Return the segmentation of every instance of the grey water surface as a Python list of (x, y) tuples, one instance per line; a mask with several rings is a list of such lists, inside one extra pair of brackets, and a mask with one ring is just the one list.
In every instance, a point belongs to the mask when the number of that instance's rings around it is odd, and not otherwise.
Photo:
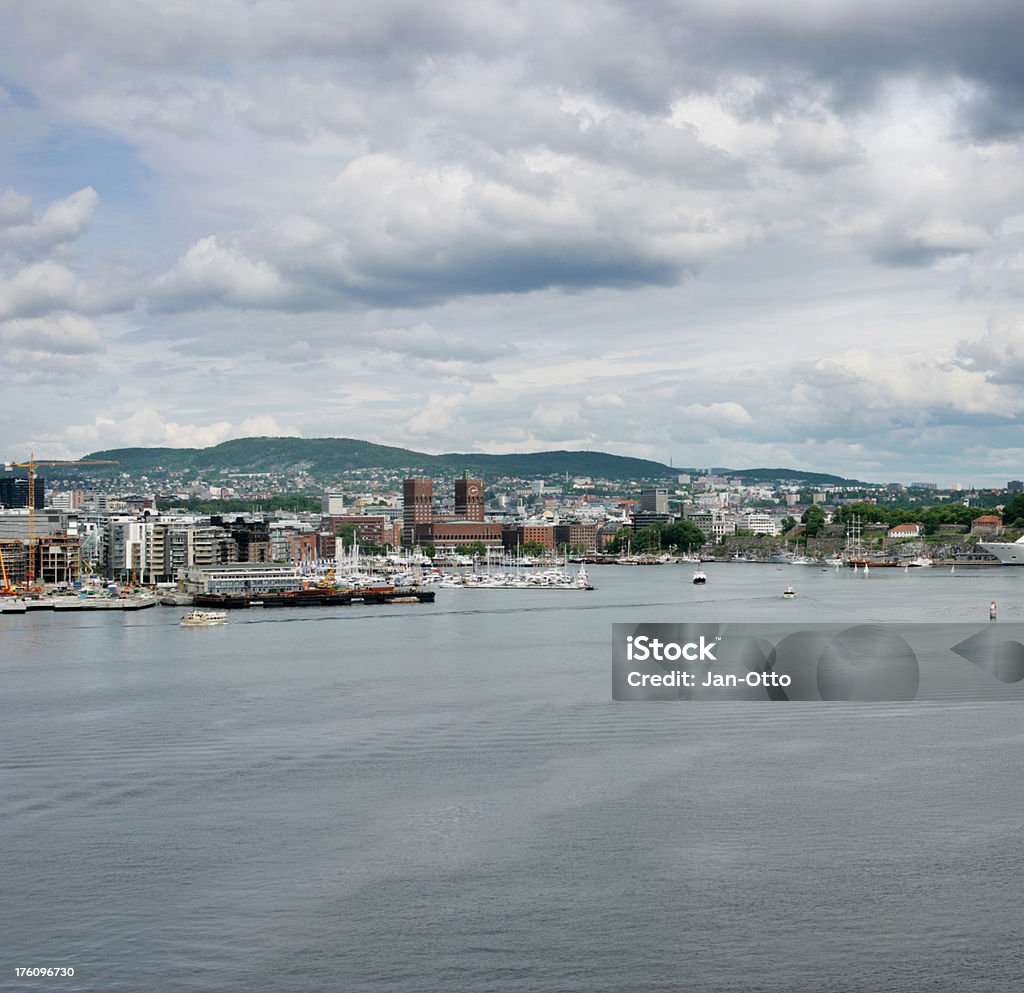
[[(798, 566), (707, 564), (708, 586), (694, 587), (688, 566), (591, 567), (595, 592), (440, 590), (436, 604), (238, 611), (225, 628), (181, 629), (181, 611), (0, 615), (0, 989), (88, 991), (579, 991), (996, 991), (1024, 989), (1024, 954), (1021, 950), (1024, 708), (1017, 702), (832, 704), (612, 702), (611, 624), (751, 621), (986, 622), (989, 601), (998, 601), (1000, 621), (1024, 621), (1024, 569), (875, 571), (868, 577)], [(74, 967), (73, 978), (16, 978), (17, 967)]]

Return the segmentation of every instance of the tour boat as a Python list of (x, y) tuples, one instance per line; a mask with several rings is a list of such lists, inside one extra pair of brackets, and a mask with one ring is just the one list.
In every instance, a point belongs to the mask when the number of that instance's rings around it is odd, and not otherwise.
[(227, 623), (228, 616), (226, 611), (221, 611), (194, 609), (183, 617), (180, 624), (184, 626), (213, 626)]

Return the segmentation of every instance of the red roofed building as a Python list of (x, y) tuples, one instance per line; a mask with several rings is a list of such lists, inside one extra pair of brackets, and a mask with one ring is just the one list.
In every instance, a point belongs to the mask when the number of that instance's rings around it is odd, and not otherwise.
[(993, 515), (983, 515), (973, 520), (971, 527), (971, 534), (975, 535), (991, 537), (996, 536), (1002, 532), (1003, 521), (999, 516)]
[(890, 539), (895, 538), (914, 538), (921, 537), (924, 533), (924, 527), (923, 523), (917, 522), (901, 524), (892, 527), (888, 530), (887, 535)]

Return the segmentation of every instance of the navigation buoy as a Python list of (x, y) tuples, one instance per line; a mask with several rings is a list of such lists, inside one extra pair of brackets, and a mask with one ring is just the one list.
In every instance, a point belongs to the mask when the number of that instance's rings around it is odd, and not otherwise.
[(997, 608), (996, 601), (992, 600), (990, 604), (989, 609), (989, 619), (993, 621), (997, 619)]

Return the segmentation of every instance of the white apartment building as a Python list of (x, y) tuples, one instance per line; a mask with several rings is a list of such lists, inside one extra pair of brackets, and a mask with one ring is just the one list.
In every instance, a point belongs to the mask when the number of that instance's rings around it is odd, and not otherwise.
[(749, 530), (755, 534), (775, 536), (779, 533), (779, 523), (776, 517), (766, 512), (760, 511), (749, 511), (736, 518), (736, 529)]
[(718, 541), (725, 536), (735, 534), (736, 528), (736, 523), (735, 519), (721, 511), (713, 510), (691, 512), (688, 519), (698, 527), (699, 527), (709, 541)]

